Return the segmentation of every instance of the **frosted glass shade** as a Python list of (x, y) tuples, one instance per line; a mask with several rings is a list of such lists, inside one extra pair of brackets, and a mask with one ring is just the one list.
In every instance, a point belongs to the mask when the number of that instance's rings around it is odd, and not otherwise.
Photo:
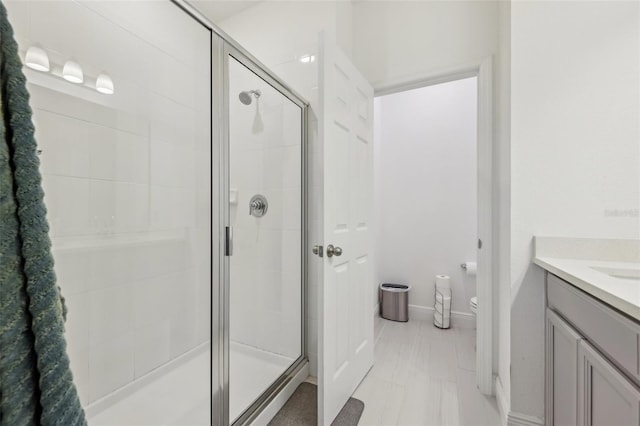
[(98, 75), (96, 82), (96, 90), (101, 93), (106, 94), (114, 94), (114, 84), (112, 80), (108, 75), (103, 73)]
[(69, 60), (64, 64), (63, 71), (63, 77), (64, 79), (73, 83), (83, 83), (84, 79), (83, 71), (80, 65), (76, 62)]
[(28, 67), (38, 71), (47, 72), (50, 70), (50, 65), (48, 55), (44, 49), (34, 46), (28, 47), (25, 57), (25, 63)]

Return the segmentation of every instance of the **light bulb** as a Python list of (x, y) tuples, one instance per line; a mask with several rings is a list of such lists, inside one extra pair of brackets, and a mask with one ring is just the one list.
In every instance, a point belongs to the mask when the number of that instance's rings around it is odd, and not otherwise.
[(73, 83), (81, 83), (84, 81), (84, 77), (82, 69), (80, 65), (76, 62), (69, 60), (64, 64), (63, 71), (63, 77), (64, 79)]
[(111, 78), (107, 74), (101, 73), (103, 74), (98, 75), (96, 82), (96, 90), (101, 93), (106, 94), (114, 94), (114, 84)]
[(44, 49), (34, 46), (28, 47), (25, 57), (25, 63), (28, 67), (38, 71), (47, 72), (50, 70), (50, 65), (48, 55)]

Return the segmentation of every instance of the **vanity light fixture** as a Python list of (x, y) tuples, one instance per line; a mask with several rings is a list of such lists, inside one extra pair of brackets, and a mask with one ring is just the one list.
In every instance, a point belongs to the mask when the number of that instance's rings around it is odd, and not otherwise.
[(50, 71), (50, 64), (48, 55), (45, 50), (36, 46), (32, 46), (27, 49), (25, 57), (25, 65), (37, 71), (46, 72)]
[(74, 83), (80, 84), (84, 82), (84, 77), (82, 69), (80, 65), (76, 62), (69, 60), (64, 64), (63, 71), (63, 78), (68, 81)]
[(112, 78), (106, 74), (102, 73), (98, 75), (96, 82), (96, 90), (101, 93), (110, 95), (114, 93), (114, 84)]

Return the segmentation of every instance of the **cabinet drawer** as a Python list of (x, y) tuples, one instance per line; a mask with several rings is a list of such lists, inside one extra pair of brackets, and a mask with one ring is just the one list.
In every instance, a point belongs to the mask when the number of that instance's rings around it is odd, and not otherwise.
[(557, 312), (576, 328), (586, 339), (604, 353), (621, 369), (640, 382), (639, 347), (640, 325), (634, 322), (561, 279), (547, 272), (547, 302), (549, 307)]

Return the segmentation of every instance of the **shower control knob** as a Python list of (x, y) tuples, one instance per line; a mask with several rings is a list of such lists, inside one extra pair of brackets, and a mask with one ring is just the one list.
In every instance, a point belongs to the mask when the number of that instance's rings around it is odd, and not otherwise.
[(267, 199), (263, 195), (257, 194), (252, 197), (249, 203), (249, 214), (257, 218), (259, 218), (265, 215), (268, 209), (268, 204)]
[(341, 256), (343, 252), (342, 248), (338, 247), (334, 247), (333, 245), (328, 245), (327, 248), (327, 257), (340, 256)]

